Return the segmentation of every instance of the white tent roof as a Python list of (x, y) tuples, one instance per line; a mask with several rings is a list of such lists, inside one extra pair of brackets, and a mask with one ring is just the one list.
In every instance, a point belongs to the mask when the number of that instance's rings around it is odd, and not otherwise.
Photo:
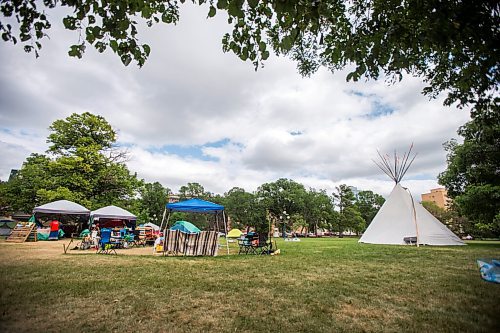
[(59, 200), (53, 202), (42, 205), (34, 208), (33, 213), (50, 213), (71, 214), (89, 214), (90, 210), (78, 204), (71, 201), (65, 200)]
[(112, 206), (106, 206), (91, 212), (91, 216), (95, 218), (100, 218), (121, 219), (130, 219), (128, 220), (136, 219), (136, 216), (128, 211), (119, 207), (111, 205)]
[[(413, 201), (409, 193), (398, 183), (395, 186), (390, 195), (364, 233), (358, 242), (378, 244), (392, 244), (405, 245), (403, 238), (408, 237), (417, 237), (417, 226), (418, 228), (418, 243), (430, 245), (465, 245), (465, 243), (430, 213), (419, 203)], [(416, 224), (415, 222), (413, 204), (415, 208), (416, 218)]]
[(159, 231), (160, 229), (161, 228), (157, 225), (150, 222), (143, 224), (144, 227), (150, 227), (154, 229), (155, 231)]

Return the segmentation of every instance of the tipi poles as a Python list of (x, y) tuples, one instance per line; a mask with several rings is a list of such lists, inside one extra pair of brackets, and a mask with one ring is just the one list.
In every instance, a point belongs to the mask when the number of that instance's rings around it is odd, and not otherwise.
[(413, 142), (409, 150), (403, 157), (403, 163), (401, 163), (401, 167), (400, 172), (399, 171), (400, 176), (399, 180), (401, 180), (403, 176), (404, 176), (416, 157), (417, 156), (417, 152), (410, 161), (408, 164), (408, 162), (411, 152), (413, 148)]
[(394, 151), (394, 155), (391, 159), (391, 156), (387, 154), (384, 156), (377, 150), (381, 162), (372, 161), (387, 175), (397, 183), (401, 181), (407, 171), (413, 162), (417, 154), (416, 153), (410, 161), (409, 160), (410, 155), (413, 148), (413, 143), (409, 148), (408, 152), (404, 153), (402, 158), (398, 157), (397, 153), (398, 152)]

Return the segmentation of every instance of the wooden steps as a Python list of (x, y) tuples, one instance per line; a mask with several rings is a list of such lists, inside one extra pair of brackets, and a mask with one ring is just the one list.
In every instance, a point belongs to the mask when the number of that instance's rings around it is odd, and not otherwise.
[(25, 240), (32, 241), (37, 241), (37, 235), (36, 226), (33, 222), (31, 225), (19, 225), (14, 228), (9, 236), (6, 240), (8, 242), (12, 242), (21, 243), (27, 241)]

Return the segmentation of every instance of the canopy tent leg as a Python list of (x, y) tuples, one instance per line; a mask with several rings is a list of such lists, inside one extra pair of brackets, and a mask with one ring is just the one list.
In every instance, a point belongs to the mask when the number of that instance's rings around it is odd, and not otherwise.
[(215, 214), (215, 228), (218, 233), (220, 229), (219, 228), (219, 221), (218, 214)]
[(229, 245), (228, 238), (227, 233), (228, 235), (227, 226), (225, 213), (226, 212), (222, 211), (222, 215), (224, 224), (224, 230), (226, 241), (227, 254), (229, 255)]
[[(163, 231), (163, 238), (164, 236), (163, 243), (163, 251), (162, 255), (165, 256), (166, 250), (167, 231), (168, 226), (170, 217), (170, 210), (169, 212), (166, 221), (165, 228)], [(164, 217), (166, 213), (166, 209), (164, 212)], [(162, 225), (161, 227), (163, 227), (163, 223), (162, 221)], [(160, 232), (162, 230), (160, 227)]]

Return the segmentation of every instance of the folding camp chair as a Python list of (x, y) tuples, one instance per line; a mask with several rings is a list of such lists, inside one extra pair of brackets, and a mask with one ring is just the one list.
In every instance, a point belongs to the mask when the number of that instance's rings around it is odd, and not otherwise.
[(259, 234), (258, 237), (257, 242), (254, 242), (254, 248), (255, 254), (270, 254), (270, 253), (272, 249), (272, 244), (268, 239), (268, 235), (266, 234)]
[(256, 254), (253, 245), (253, 243), (256, 239), (256, 234), (252, 233), (248, 233), (248, 234), (238, 240), (239, 250), (238, 254)]
[(268, 239), (268, 234), (264, 234), (248, 233), (245, 237), (240, 239), (238, 244), (239, 244), (239, 254), (269, 254), (272, 249), (272, 243)]
[(117, 254), (115, 249), (120, 246), (120, 242), (119, 242), (112, 240), (111, 235), (111, 229), (103, 228), (105, 229), (101, 229), (101, 237), (99, 241), (99, 244), (97, 254), (113, 254), (111, 253)]
[(145, 247), (146, 245), (146, 240), (145, 236), (141, 231), (141, 229), (137, 228), (133, 233), (134, 238), (133, 241), (133, 246), (141, 246)]

